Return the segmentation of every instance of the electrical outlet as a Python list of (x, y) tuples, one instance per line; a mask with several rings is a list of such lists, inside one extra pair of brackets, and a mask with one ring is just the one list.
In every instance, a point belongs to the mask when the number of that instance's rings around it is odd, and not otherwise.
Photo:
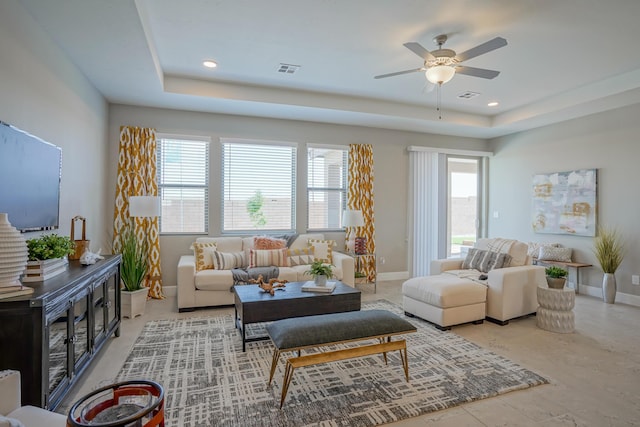
[(497, 211), (493, 211), (493, 218), (499, 218), (499, 211), (495, 210)]
[(379, 263), (382, 265), (384, 265), (386, 261), (385, 257), (379, 257)]
[(632, 275), (632, 284), (635, 285), (640, 285), (640, 275)]

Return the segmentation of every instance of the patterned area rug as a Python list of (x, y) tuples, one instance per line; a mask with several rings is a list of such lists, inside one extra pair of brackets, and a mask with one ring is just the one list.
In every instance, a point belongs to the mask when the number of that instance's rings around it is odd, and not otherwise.
[[(418, 319), (407, 319), (418, 327), (418, 332), (406, 335), (408, 351), (410, 382), (406, 382), (398, 352), (390, 353), (388, 365), (384, 364), (382, 356), (378, 355), (296, 369), (283, 410), (279, 406), (284, 366), (282, 357), (271, 386), (267, 386), (273, 348), (270, 341), (248, 343), (246, 352), (242, 354), (239, 333), (234, 327), (232, 315), (153, 321), (147, 323), (117, 378), (118, 381), (144, 378), (159, 382), (165, 389), (165, 419), (168, 426), (371, 426), (392, 422), (501, 394), (546, 383), (544, 378), (500, 356), (483, 349), (454, 333), (440, 331), (431, 325)], [(385, 300), (362, 304), (364, 309), (380, 308), (402, 314), (401, 308)]]

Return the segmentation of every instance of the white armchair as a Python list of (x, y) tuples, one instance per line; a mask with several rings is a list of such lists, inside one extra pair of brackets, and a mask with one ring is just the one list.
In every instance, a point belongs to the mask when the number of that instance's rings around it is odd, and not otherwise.
[[(527, 244), (514, 240), (508, 252), (516, 262), (516, 266), (490, 270), (487, 275), (486, 317), (490, 320), (503, 325), (507, 324), (509, 320), (536, 312), (538, 307), (537, 296), (537, 286), (546, 286), (545, 270), (542, 266), (531, 265), (531, 261), (527, 256)], [(431, 261), (431, 275), (436, 275), (448, 271), (461, 269), (463, 260), (459, 259), (445, 259)], [(491, 249), (491, 245), (498, 239), (479, 239), (475, 247), (481, 249)]]
[(63, 415), (32, 406), (21, 406), (21, 391), (20, 372), (12, 370), (0, 371), (0, 427), (16, 427), (20, 426), (31, 427), (65, 427), (67, 418)]

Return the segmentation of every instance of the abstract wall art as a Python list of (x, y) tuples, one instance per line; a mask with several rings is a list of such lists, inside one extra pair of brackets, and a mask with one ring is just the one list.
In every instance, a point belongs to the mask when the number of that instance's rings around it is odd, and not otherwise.
[(587, 236), (596, 236), (597, 190), (597, 169), (591, 169), (573, 170), (573, 171), (538, 174), (533, 176), (532, 228), (537, 233), (564, 234)]

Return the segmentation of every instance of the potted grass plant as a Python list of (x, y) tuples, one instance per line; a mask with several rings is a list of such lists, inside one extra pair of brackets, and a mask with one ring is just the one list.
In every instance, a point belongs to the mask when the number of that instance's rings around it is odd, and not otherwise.
[(567, 271), (561, 267), (555, 266), (550, 266), (545, 269), (547, 283), (549, 288), (556, 289), (563, 289), (566, 281)]
[(327, 279), (333, 277), (332, 266), (328, 264), (323, 263), (322, 261), (316, 260), (311, 265), (310, 269), (306, 273), (314, 277), (314, 281), (317, 286), (326, 286), (327, 283)]
[(623, 260), (625, 251), (624, 244), (622, 237), (617, 230), (609, 228), (602, 227), (598, 229), (598, 234), (594, 241), (593, 252), (604, 273), (603, 282), (603, 300), (607, 303), (611, 304), (615, 303), (616, 291), (616, 286), (615, 273)]
[(122, 285), (122, 300), (121, 307), (123, 316), (131, 318), (144, 314), (148, 290), (144, 285), (144, 281), (147, 273), (147, 253), (145, 245), (139, 243), (133, 230), (128, 229), (123, 233), (122, 242), (120, 273)]

